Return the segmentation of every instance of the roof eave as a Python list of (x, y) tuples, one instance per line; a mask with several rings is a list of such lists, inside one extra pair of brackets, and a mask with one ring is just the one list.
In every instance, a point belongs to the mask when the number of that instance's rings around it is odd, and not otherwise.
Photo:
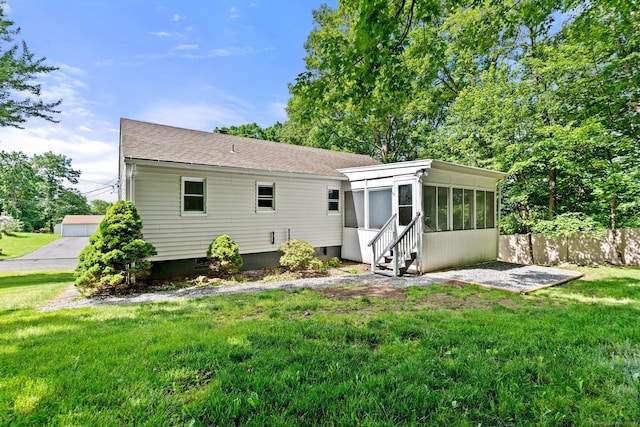
[(339, 171), (340, 175), (321, 175), (287, 171), (247, 168), (218, 165), (214, 165), (169, 161), (157, 159), (144, 159), (132, 157), (124, 157), (125, 163), (143, 165), (168, 167), (166, 168), (198, 170), (207, 171), (217, 170), (231, 173), (246, 174), (254, 175), (258, 174), (282, 177), (294, 177), (312, 179), (335, 180), (346, 181), (349, 179)]

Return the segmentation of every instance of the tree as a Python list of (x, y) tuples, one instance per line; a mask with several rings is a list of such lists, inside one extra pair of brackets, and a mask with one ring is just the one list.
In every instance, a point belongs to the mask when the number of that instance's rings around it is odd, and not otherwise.
[(113, 204), (113, 203), (102, 200), (96, 199), (97, 200), (92, 200), (90, 203), (90, 210), (91, 214), (98, 215), (104, 215)]
[(342, 0), (337, 10), (324, 6), (314, 12), (314, 27), (306, 41), (306, 69), (290, 87), (289, 121), (282, 126), (281, 137), (284, 141), (369, 154), (385, 162), (418, 158), (437, 158), (474, 166), (497, 169), (509, 174), (502, 187), (503, 232), (530, 232), (540, 220), (561, 228), (578, 218), (603, 227), (640, 226), (640, 17), (637, 0), (508, 0), (503, 2), (456, 0)]
[(406, 36), (416, 16), (427, 17), (431, 14), (417, 2), (342, 0), (337, 10), (324, 6), (314, 11), (315, 26), (306, 42), (306, 71), (298, 75), (295, 84), (290, 85), (291, 96), (287, 109), (291, 123), (300, 129), (299, 134), (306, 135), (305, 144), (326, 148), (336, 148), (374, 156), (385, 163), (416, 158), (418, 146), (411, 138), (411, 131), (420, 118), (420, 113), (407, 107), (414, 94), (416, 76), (403, 57), (409, 41)]
[(151, 265), (147, 258), (156, 254), (154, 246), (144, 241), (142, 233), (142, 222), (133, 203), (126, 201), (117, 201), (106, 214), (98, 229), (90, 238), (90, 243), (82, 252), (79, 257), (79, 262), (75, 271), (76, 285), (85, 290), (92, 289), (100, 291), (107, 290), (123, 291), (136, 286), (137, 279), (146, 277), (150, 273)]
[(224, 127), (220, 128), (216, 127), (213, 132), (218, 133), (226, 133), (230, 135), (239, 136), (257, 139), (281, 142), (280, 134), (283, 124), (278, 122), (271, 126), (266, 128), (262, 128), (254, 122), (254, 123), (237, 126)]
[(61, 104), (61, 100), (48, 103), (40, 99), (41, 91), (41, 85), (33, 82), (36, 76), (57, 70), (57, 68), (45, 64), (45, 58), (35, 59), (34, 54), (30, 52), (27, 45), (24, 41), (20, 44), (14, 44), (14, 37), (20, 34), (20, 28), (14, 28), (14, 22), (4, 16), (3, 4), (0, 4), (0, 42), (4, 42), (4, 46), (0, 44), (0, 126), (5, 126), (21, 128), (21, 124), (31, 117), (41, 118), (55, 123), (54, 115), (60, 112), (55, 109)]
[(64, 183), (77, 184), (81, 172), (71, 168), (71, 160), (65, 156), (60, 154), (55, 154), (49, 151), (41, 155), (34, 155), (32, 159), (32, 163), (36, 176), (40, 178), (38, 187), (39, 193), (39, 205), (43, 216), (49, 228), (53, 229), (54, 223), (62, 212), (80, 211), (84, 214), (89, 213), (89, 210), (86, 199), (78, 194), (65, 189)]
[(37, 179), (29, 158), (23, 152), (10, 152), (0, 151), (0, 200), (2, 211), (21, 221), (31, 211), (36, 211), (35, 200), (37, 193), (36, 185)]

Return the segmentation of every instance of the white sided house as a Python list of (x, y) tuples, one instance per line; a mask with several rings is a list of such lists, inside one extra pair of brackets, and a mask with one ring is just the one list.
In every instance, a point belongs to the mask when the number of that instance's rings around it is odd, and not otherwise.
[(227, 233), (238, 245), (247, 269), (278, 265), (280, 244), (290, 239), (302, 239), (312, 244), (321, 257), (339, 257), (349, 260), (371, 263), (375, 271), (398, 275), (409, 269), (420, 272), (496, 259), (498, 254), (498, 228), (496, 184), (505, 174), (432, 160), (383, 164), (367, 156), (166, 126), (122, 118), (120, 133), (120, 198), (134, 202), (142, 219), (144, 238), (156, 247), (158, 253), (154, 258), (153, 276), (157, 278), (207, 272), (206, 250), (216, 236)]

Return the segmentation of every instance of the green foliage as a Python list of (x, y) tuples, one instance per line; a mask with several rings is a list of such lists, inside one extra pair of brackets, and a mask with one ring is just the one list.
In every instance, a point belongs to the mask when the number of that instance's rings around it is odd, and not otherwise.
[(340, 259), (338, 257), (334, 257), (327, 261), (326, 263), (327, 267), (331, 268), (335, 268), (340, 267), (341, 263)]
[(210, 269), (217, 275), (223, 277), (239, 272), (243, 265), (243, 260), (239, 251), (239, 247), (231, 237), (227, 235), (220, 235), (215, 238), (207, 250), (206, 257), (210, 259)]
[(92, 200), (89, 205), (90, 205), (90, 213), (94, 215), (102, 215), (106, 214), (106, 213), (113, 204), (113, 203), (102, 200), (96, 199), (97, 200)]
[(20, 29), (14, 27), (14, 22), (6, 18), (4, 14), (4, 1), (0, 6), (0, 42), (4, 43), (0, 48), (0, 67), (1, 71), (0, 76), (0, 126), (7, 126), (21, 128), (22, 123), (32, 117), (41, 118), (55, 123), (53, 115), (59, 113), (55, 108), (61, 104), (61, 100), (49, 103), (40, 100), (41, 92), (41, 85), (34, 83), (37, 76), (55, 71), (57, 68), (45, 64), (45, 58), (35, 59), (34, 54), (30, 52), (25, 42), (14, 44), (14, 36), (19, 35)]
[(530, 232), (537, 221), (553, 221), (556, 216), (576, 212), (583, 213), (605, 228), (640, 227), (640, 71), (640, 25), (637, 1), (596, 1), (411, 2), (343, 0), (335, 10), (325, 5), (314, 11), (314, 27), (306, 41), (306, 69), (290, 87), (291, 96), (287, 109), (290, 120), (283, 125), (283, 141), (369, 154), (385, 162), (418, 158), (435, 158), (508, 172), (509, 176), (502, 185), (503, 231)]
[(226, 133), (230, 135), (245, 137), (256, 139), (280, 142), (282, 141), (281, 134), (283, 123), (277, 122), (273, 125), (266, 128), (262, 128), (254, 122), (250, 124), (245, 124), (238, 126), (234, 126), (218, 128), (216, 127), (213, 132), (218, 133)]
[(126, 201), (118, 201), (107, 212), (98, 229), (90, 238), (88, 246), (84, 248), (79, 257), (79, 262), (75, 271), (76, 285), (84, 291), (125, 291), (137, 286), (137, 279), (146, 277), (151, 270), (151, 262), (146, 259), (156, 254), (155, 247), (143, 240), (142, 229), (142, 222), (133, 203)]
[(280, 265), (294, 271), (309, 269), (319, 269), (323, 265), (317, 257), (314, 249), (307, 241), (294, 239), (283, 243), (278, 250), (284, 254), (280, 257)]
[(66, 215), (71, 214), (79, 215), (91, 213), (86, 198), (75, 189), (67, 188), (64, 183), (73, 184), (77, 183), (80, 172), (71, 168), (71, 160), (65, 156), (48, 152), (41, 155), (35, 155), (30, 158), (21, 152), (9, 152), (0, 151), (0, 211), (9, 214), (23, 222), (25, 231), (31, 231), (46, 227), (51, 228)]
[(552, 220), (542, 220), (535, 223), (532, 228), (532, 232), (536, 234), (544, 234), (550, 237), (567, 237), (579, 232), (592, 232), (597, 230), (602, 227), (591, 218), (582, 213), (567, 213), (555, 216)]

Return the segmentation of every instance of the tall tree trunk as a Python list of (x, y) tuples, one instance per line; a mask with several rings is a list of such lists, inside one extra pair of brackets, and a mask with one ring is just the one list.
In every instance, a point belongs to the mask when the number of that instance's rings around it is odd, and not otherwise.
[(557, 172), (556, 167), (553, 161), (550, 163), (549, 174), (549, 217), (554, 218), (556, 213), (557, 193), (556, 189), (557, 181)]
[(617, 211), (618, 193), (614, 191), (613, 197), (611, 201), (610, 212), (611, 227), (611, 231), (613, 239), (613, 247), (616, 253), (618, 260), (622, 266), (626, 264), (623, 253), (621, 249), (619, 240), (618, 235), (619, 233), (617, 227), (617, 216), (616, 209)]

